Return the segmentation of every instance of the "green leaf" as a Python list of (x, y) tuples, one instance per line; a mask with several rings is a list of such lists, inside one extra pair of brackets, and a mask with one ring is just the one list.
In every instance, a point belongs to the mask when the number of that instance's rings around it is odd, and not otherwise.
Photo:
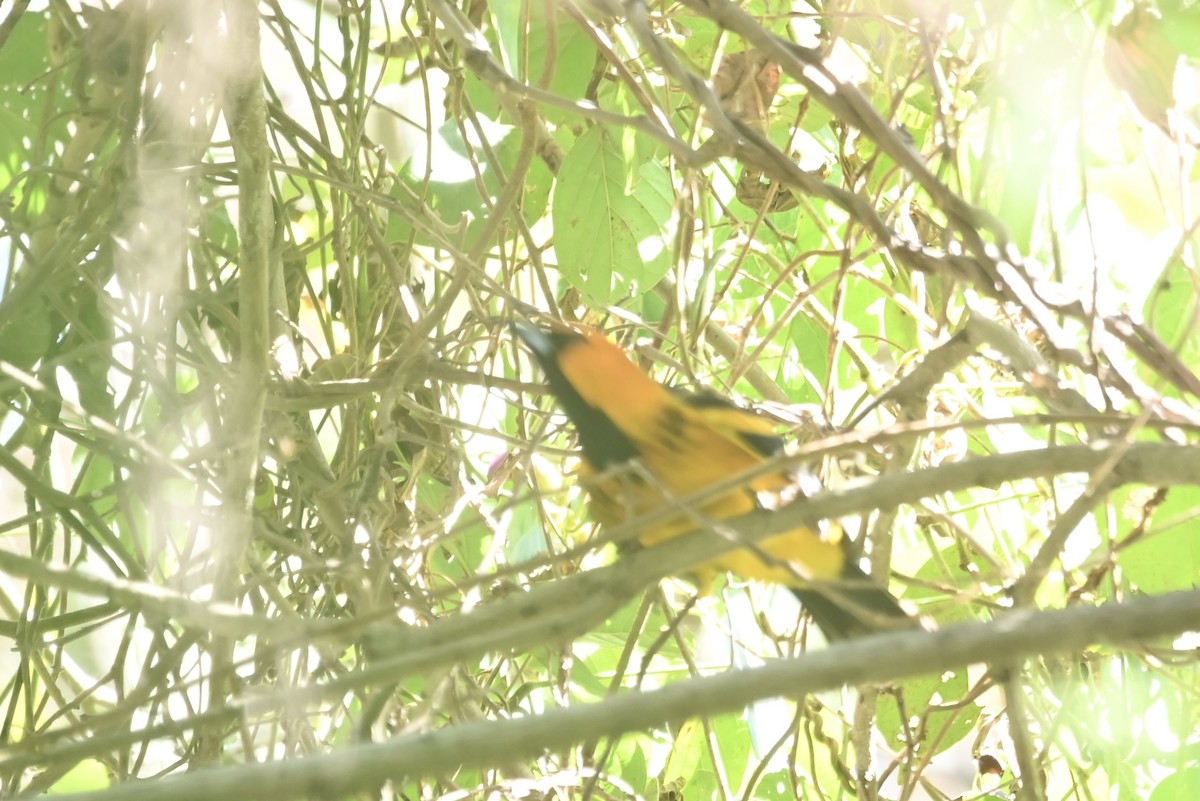
[(25, 142), (33, 137), (36, 132), (34, 124), (25, 119), (16, 109), (20, 107), (11, 100), (11, 93), (6, 90), (0, 90), (0, 186), (8, 187), (14, 176), (20, 172), (22, 161), (26, 152)]
[(103, 763), (95, 759), (88, 758), (81, 761), (59, 778), (47, 792), (47, 795), (65, 795), (69, 794), (100, 791), (111, 786), (111, 780), (108, 772)]
[[(44, 13), (24, 13), (19, 15), (16, 25), (9, 35), (0, 51), (0, 87), (22, 89), (43, 75), (49, 68), (47, 45), (47, 20)], [(15, 107), (24, 107), (28, 102), (23, 102)]]
[(1200, 796), (1200, 768), (1192, 767), (1178, 772), (1166, 777), (1154, 787), (1149, 796), (1148, 801), (1193, 801)]
[(52, 324), (49, 310), (42, 298), (38, 297), (29, 301), (14, 311), (14, 318), (0, 332), (0, 360), (9, 362), (24, 370), (29, 370), (46, 353), (52, 342), (53, 337)]
[(645, 751), (643, 737), (635, 736), (622, 737), (613, 756), (613, 763), (617, 768), (614, 774), (621, 777), (630, 786), (636, 788), (646, 787), (650, 781), (648, 763)]
[(509, 563), (518, 564), (543, 556), (547, 549), (546, 535), (537, 504), (527, 503), (517, 505), (512, 511), (511, 515), (506, 517), (507, 530), (505, 558)]
[(751, 739), (749, 726), (744, 716), (738, 715), (724, 715), (710, 721), (719, 750), (726, 777), (731, 786), (738, 787), (742, 782), (751, 758)]
[(1194, 531), (1196, 510), (1200, 508), (1200, 492), (1197, 488), (1180, 486), (1170, 489), (1165, 500), (1154, 512), (1154, 526), (1149, 534), (1123, 551), (1119, 557), (1124, 578), (1144, 593), (1156, 593), (1195, 588), (1200, 574), (1200, 539)]
[(820, 325), (805, 314), (797, 314), (792, 319), (787, 335), (794, 348), (783, 363), (786, 368), (803, 370), (800, 376), (786, 375), (780, 382), (789, 388), (789, 397), (793, 403), (818, 403), (821, 398), (817, 388), (824, 385), (829, 365), (829, 335)]
[[(956, 704), (968, 693), (970, 682), (966, 668), (933, 676), (927, 676), (903, 682), (891, 692), (881, 695), (877, 709), (876, 726), (890, 748), (898, 748), (907, 743), (911, 737), (918, 737), (920, 742), (929, 746), (933, 753), (940, 753), (961, 740), (973, 730), (980, 713), (979, 707), (975, 703)], [(915, 727), (911, 719), (915, 714), (920, 716), (919, 722)], [(935, 705), (951, 708), (933, 709)]]
[(94, 292), (83, 290), (74, 300), (76, 318), (72, 323), (65, 348), (71, 351), (65, 365), (78, 387), (80, 405), (89, 413), (106, 420), (112, 420), (114, 416), (114, 400), (108, 381), (111, 365), (110, 350), (114, 336), (112, 324), (105, 309)]
[(675, 31), (679, 34), (674, 41), (678, 51), (694, 68), (707, 70), (711, 64), (714, 48), (722, 31), (721, 27), (707, 17), (690, 15), (685, 13), (673, 19)]
[[(574, 100), (581, 100), (591, 78), (596, 58), (596, 48), (590, 36), (563, 14), (556, 14), (548, 20), (536, 12), (531, 19), (531, 30), (527, 41), (528, 57), (531, 73), (525, 80), (539, 86), (543, 81), (543, 65), (553, 63), (553, 68), (545, 88), (556, 95)], [(555, 123), (578, 120), (577, 113), (542, 105), (541, 114), (548, 120)], [(532, 3), (532, 9), (558, 8), (557, 4)]]
[[(496, 58), (519, 80), (571, 100), (581, 100), (593, 74), (597, 50), (591, 37), (555, 4), (510, 2), (488, 4), (494, 23), (484, 32)], [(500, 119), (501, 112), (494, 87), (478, 78), (474, 70), (465, 72), (463, 85), (475, 111)], [(544, 119), (556, 125), (579, 119), (574, 112), (543, 105), (539, 111)]]
[[(971, 605), (964, 603), (952, 593), (948, 595), (945, 588), (957, 588), (964, 597), (978, 594), (981, 583), (999, 578), (992, 575), (992, 571), (970, 566), (970, 553), (965, 553), (959, 545), (952, 544), (935, 553), (913, 573), (914, 580), (904, 591), (902, 597), (917, 606), (921, 614), (934, 618), (940, 626), (963, 622), (975, 622), (979, 620)], [(927, 536), (937, 533), (935, 528), (927, 532)]]
[(1200, 6), (1193, 7), (1168, 13), (1163, 8), (1163, 30), (1166, 37), (1181, 54), (1192, 59), (1200, 59)]
[(662, 775), (664, 786), (683, 786), (698, 797), (706, 797), (701, 788), (696, 786), (697, 775), (700, 771), (706, 748), (704, 726), (695, 719), (684, 722), (675, 735), (672, 750)]
[[(1181, 260), (1175, 259), (1166, 266), (1148, 297), (1143, 312), (1144, 319), (1158, 337), (1184, 364), (1194, 365), (1200, 362), (1200, 339), (1197, 335), (1197, 322), (1198, 302), (1191, 269)], [(1142, 375), (1151, 380), (1159, 378), (1159, 371), (1156, 365), (1141, 367)]]
[(786, 771), (777, 771), (763, 776), (755, 788), (754, 798), (764, 801), (795, 801), (797, 796), (793, 790), (792, 776)]
[[(435, 131), (428, 157), (413, 156), (400, 173), (409, 190), (398, 189), (392, 195), (402, 202), (407, 202), (408, 191), (416, 193), (422, 200), (425, 210), (433, 212), (446, 227), (462, 227), (453, 244), (469, 249), (487, 225), (498, 197), (513, 177), (512, 172), (522, 145), (522, 138), (518, 129), (481, 118), (482, 132), (499, 164), (490, 164), (473, 128), (469, 141), (464, 141), (458, 121), (449, 120)], [(543, 161), (535, 158), (525, 176), (520, 211), (527, 220), (535, 220), (544, 213), (552, 177)], [(411, 232), (408, 222), (395, 217), (390, 223), (389, 238), (406, 239)], [(417, 229), (416, 239), (419, 244), (441, 245), (440, 239)]]
[(573, 694), (573, 698), (587, 702), (594, 702), (602, 700), (609, 695), (609, 687), (599, 679), (588, 663), (588, 660), (576, 658), (572, 661), (571, 670), (571, 682)]
[(603, 127), (595, 126), (581, 136), (562, 163), (553, 199), (552, 211), (559, 268), (565, 280), (598, 305), (609, 305), (626, 296), (638, 296), (650, 290), (669, 271), (673, 194), (669, 173), (660, 165), (650, 161), (635, 167), (625, 164), (621, 142)]

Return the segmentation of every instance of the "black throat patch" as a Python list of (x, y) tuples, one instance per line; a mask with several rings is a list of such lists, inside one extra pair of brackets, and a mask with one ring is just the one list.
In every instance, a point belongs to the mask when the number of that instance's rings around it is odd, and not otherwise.
[(606, 414), (586, 401), (566, 378), (558, 364), (558, 354), (582, 342), (584, 338), (578, 333), (567, 331), (546, 332), (526, 324), (514, 323), (513, 330), (531, 351), (546, 375), (548, 387), (577, 430), (583, 458), (595, 470), (600, 472), (635, 459), (640, 455), (633, 443)]

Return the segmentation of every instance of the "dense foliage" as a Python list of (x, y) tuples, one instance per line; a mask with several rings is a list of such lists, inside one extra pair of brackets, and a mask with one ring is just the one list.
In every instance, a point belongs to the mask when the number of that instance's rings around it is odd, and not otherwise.
[[(7, 3), (0, 26), (0, 729), (0, 794), (150, 792), (150, 797), (643, 798), (919, 798), (1192, 799), (1200, 792), (1200, 642), (1186, 621), (1199, 619), (1200, 247), (1200, 6), (1184, 0), (1148, 4), (875, 0), (461, 0), (337, 3), (147, 0), (95, 5)], [(513, 318), (577, 321), (606, 329), (664, 383), (709, 387), (761, 406), (786, 436), (809, 498), (656, 552), (622, 553), (589, 521), (567, 426), (507, 328)], [(698, 550), (816, 514), (840, 518), (877, 575), (937, 629), (830, 647), (785, 592), (728, 578), (700, 592), (684, 578)]]

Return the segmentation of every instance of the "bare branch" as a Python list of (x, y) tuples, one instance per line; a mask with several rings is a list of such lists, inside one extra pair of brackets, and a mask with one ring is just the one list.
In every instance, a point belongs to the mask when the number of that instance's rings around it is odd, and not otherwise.
[(240, 765), (117, 787), (106, 791), (66, 796), (73, 801), (149, 801), (167, 797), (180, 801), (204, 801), (221, 796), (278, 800), (301, 797), (334, 797), (372, 789), (389, 780), (534, 758), (547, 750), (560, 751), (586, 741), (678, 723), (689, 719), (739, 711), (752, 702), (771, 697), (793, 698), (849, 685), (880, 684), (980, 663), (1011, 662), (1030, 657), (1074, 653), (1095, 644), (1130, 645), (1167, 637), (1200, 626), (1200, 590), (1095, 607), (1081, 607), (1049, 612), (1014, 612), (992, 623), (961, 625), (938, 632), (895, 633), (860, 639), (795, 659), (781, 659), (766, 666), (683, 681), (656, 691), (627, 693), (596, 704), (576, 706), (513, 720), (472, 723), (397, 737), (382, 743), (345, 747), (323, 756), (253, 765)]

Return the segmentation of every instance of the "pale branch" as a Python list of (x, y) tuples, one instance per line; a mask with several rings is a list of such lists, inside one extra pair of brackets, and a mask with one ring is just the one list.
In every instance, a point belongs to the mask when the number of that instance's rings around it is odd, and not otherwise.
[[(233, 386), (222, 402), (223, 434), (220, 440), (228, 452), (221, 464), (221, 520), (213, 541), (211, 568), (212, 597), (219, 602), (231, 602), (239, 595), (242, 579), (241, 566), (253, 538), (255, 482), (260, 470), (267, 380), (272, 371), (271, 334), (276, 309), (272, 305), (272, 286), (282, 287), (281, 262), (272, 247), (276, 228), (270, 176), (272, 158), (269, 142), (260, 46), (260, 18), (253, 0), (229, 0), (224, 6), (228, 38), (223, 111), (228, 124), (236, 167), (238, 190), (238, 282), (239, 354)], [(207, 677), (211, 702), (231, 696), (236, 685), (233, 663), (234, 639), (217, 635), (209, 648), (211, 668)], [(218, 759), (223, 731), (218, 725), (196, 729), (196, 763)], [(193, 46), (220, 41), (216, 16), (209, 16), (210, 26)]]
[(659, 690), (621, 694), (598, 703), (557, 709), (523, 718), (463, 724), (427, 732), (399, 736), (385, 742), (341, 748), (324, 755), (284, 761), (208, 769), (159, 780), (131, 783), (100, 792), (63, 796), (74, 801), (142, 801), (169, 797), (178, 801), (207, 801), (213, 797), (251, 797), (273, 801), (301, 797), (336, 797), (374, 789), (386, 781), (524, 761), (542, 756), (547, 751), (558, 753), (583, 742), (681, 723), (689, 719), (737, 712), (753, 702), (772, 697), (793, 698), (850, 685), (876, 685), (976, 664), (1011, 663), (1025, 658), (1074, 653), (1097, 644), (1124, 646), (1151, 641), (1200, 627), (1200, 590), (1118, 603), (1045, 612), (1014, 611), (990, 623), (960, 625), (936, 632), (911, 631), (863, 638), (760, 667), (681, 681)]
[(17, 0), (11, 9), (8, 14), (0, 24), (0, 48), (2, 48), (6, 42), (30, 4), (31, 0)]
[(1015, 787), (1017, 801), (1038, 801), (1043, 798), (1042, 791), (1043, 779), (1030, 724), (1028, 706), (1020, 677), (1020, 660), (999, 660), (992, 665), (1004, 691), (1005, 703), (1005, 716), (1015, 758), (1017, 782)]
[[(440, 620), (423, 629), (382, 624), (371, 631), (369, 640), (376, 653), (386, 658), (369, 668), (371, 675), (398, 677), (475, 658), (490, 651), (507, 651), (576, 638), (600, 623), (641, 590), (666, 576), (686, 573), (692, 566), (712, 560), (742, 543), (755, 542), (789, 529), (876, 509), (888, 509), (940, 494), (1023, 479), (1089, 472), (1108, 466), (1113, 452), (1105, 447), (1067, 446), (1056, 448), (980, 457), (917, 472), (885, 475), (857, 487), (819, 493), (779, 510), (764, 510), (719, 524), (719, 530), (704, 530), (622, 557), (618, 563), (535, 586), (528, 592), (487, 603), (466, 614)], [(1200, 463), (1191, 447), (1140, 443), (1130, 446), (1112, 466), (1110, 482), (1158, 485), (1200, 484)], [(613, 528), (612, 535), (619, 539), (633, 536), (645, 525), (651, 525), (670, 510)]]
[(1147, 326), (1134, 320), (1127, 312), (1101, 317), (1100, 320), (1106, 331), (1125, 345), (1141, 359), (1143, 363), (1183, 393), (1187, 393), (1200, 398), (1200, 377), (1164, 342)]
[[(301, 631), (306, 638), (320, 639), (342, 629), (342, 625), (335, 622), (286, 620), (271, 619), (244, 613), (235, 604), (194, 599), (178, 591), (148, 582), (104, 575), (62, 563), (27, 557), (0, 548), (0, 573), (24, 579), (35, 586), (106, 599), (103, 609), (108, 617), (119, 614), (143, 616), (150, 626), (173, 624), (194, 632), (215, 634), (235, 638), (257, 636), (275, 639), (295, 639)], [(39, 631), (65, 630), (91, 622), (89, 617), (61, 616), (63, 622), (58, 627), (38, 626)], [(18, 627), (0, 624), (0, 636), (17, 637)]]
[[(690, 566), (708, 561), (745, 542), (753, 542), (796, 527), (878, 509), (889, 509), (933, 496), (1012, 481), (1094, 471), (1111, 462), (1112, 450), (1099, 446), (1068, 446), (978, 457), (926, 470), (883, 475), (859, 486), (821, 492), (778, 510), (765, 510), (720, 523), (719, 530), (700, 531), (622, 557), (619, 563), (532, 586), (529, 591), (484, 603), (472, 611), (436, 621), (425, 628), (380, 624), (369, 628), (368, 640), (381, 660), (366, 672), (347, 675), (330, 685), (299, 691), (320, 696), (473, 658), (489, 652), (511, 651), (553, 641), (567, 641), (588, 631), (645, 588), (664, 577), (686, 573)], [(285, 624), (287, 632), (249, 616), (221, 612), (219, 606), (201, 604), (153, 585), (81, 574), (63, 565), (39, 565), (35, 571), (26, 559), (15, 557), (5, 560), (5, 570), (43, 584), (94, 593), (152, 617), (171, 618), (189, 628), (212, 626), (234, 633), (268, 635), (276, 647), (357, 636), (363, 629), (351, 622), (330, 626), (298, 627), (293, 620)], [(1109, 482), (1155, 485), (1200, 484), (1200, 463), (1192, 447), (1136, 442), (1113, 464)], [(673, 511), (667, 510), (613, 528), (613, 538), (625, 539)], [(259, 696), (254, 705), (272, 706), (274, 696)], [(798, 459), (820, 450), (817, 443), (801, 450)]]
[[(1106, 465), (1113, 451), (1105, 443), (1074, 445), (974, 457), (928, 469), (879, 476), (861, 484), (818, 493), (777, 510), (762, 510), (733, 520), (721, 521), (721, 528), (737, 532), (744, 541), (752, 541), (819, 521), (911, 504), (928, 497), (980, 487), (995, 487), (1010, 481), (1048, 477), (1076, 473), (1086, 474)], [(1200, 461), (1193, 446), (1140, 443), (1130, 446), (1113, 468), (1112, 479), (1117, 485), (1130, 483), (1157, 486), (1200, 484)], [(669, 542), (654, 549), (668, 575), (715, 557), (730, 547), (721, 535), (707, 532), (686, 538), (687, 548)], [(609, 531), (617, 541), (636, 533), (641, 526), (649, 525), (677, 512), (671, 507), (641, 517)], [(826, 450), (828, 440), (803, 447), (789, 460), (801, 463)], [(705, 491), (704, 496), (715, 495), (745, 483), (745, 475)], [(687, 505), (700, 498), (682, 499)]]
[[(959, 330), (947, 340), (929, 351), (914, 368), (865, 407), (845, 428), (854, 429), (873, 410), (881, 405), (893, 404), (903, 409), (918, 406), (922, 407), (932, 388), (969, 358), (986, 347), (997, 353), (1002, 361), (1025, 385), (1031, 394), (1053, 411), (1058, 413), (1097, 417), (1102, 423), (1103, 413), (1093, 408), (1079, 392), (1063, 382), (1045, 359), (1013, 330), (974, 311), (969, 311)], [(1103, 426), (1095, 426), (1098, 435), (1104, 431)]]
[[(907, 268), (968, 281), (991, 296), (1016, 303), (1037, 323), (1056, 359), (1094, 369), (1090, 356), (1077, 351), (1050, 311), (1052, 307), (1079, 319), (1087, 315), (1083, 307), (1062, 308), (1059, 288), (1030, 274), (1016, 250), (1009, 245), (1002, 223), (986, 211), (967, 202), (934, 174), (904, 135), (880, 115), (856, 86), (837, 79), (816, 50), (801, 47), (767, 31), (760, 22), (728, 0), (688, 0), (687, 5), (733, 32), (774, 61), (839, 119), (863, 132), (915, 179), (945, 213), (971, 254), (935, 250), (906, 239), (886, 223), (866, 198), (801, 170), (787, 155), (742, 121), (727, 114), (706, 81), (681, 63), (653, 29), (648, 8), (641, 0), (609, 1), (595, 3), (612, 15), (623, 15), (643, 46), (659, 66), (695, 101), (726, 150), (731, 148), (741, 160), (806, 195), (826, 199), (847, 211)], [(693, 149), (675, 133), (662, 115), (621, 115), (529, 85), (509, 74), (491, 53), (485, 38), (461, 13), (441, 0), (431, 0), (431, 8), (455, 43), (462, 49), (467, 68), (496, 91), (497, 97), (514, 118), (521, 118), (516, 100), (572, 111), (593, 122), (632, 128), (665, 145), (680, 163), (695, 168), (714, 158), (720, 148)], [(1124, 343), (1175, 384), (1195, 392), (1196, 378), (1137, 337), (1118, 335)], [(1075, 408), (1081, 399), (1068, 397), (1058, 381), (1042, 387)], [(556, 167), (563, 155), (559, 151), (547, 162)], [(984, 241), (982, 231), (988, 231), (999, 244)], [(1109, 330), (1125, 330), (1105, 320)], [(581, 25), (587, 25), (584, 16), (574, 14)], [(542, 129), (541, 137), (553, 141)], [(1036, 376), (1050, 375), (1043, 369)]]
[[(256, 6), (248, 0), (232, 0), (227, 6), (229, 64), (225, 78), (223, 111), (227, 120), (235, 159), (238, 188), (238, 291), (239, 355), (235, 380), (221, 410), (225, 429), (220, 442), (227, 450), (221, 481), (223, 532), (214, 541), (214, 598), (225, 602), (236, 596), (240, 561), (252, 538), (254, 484), (259, 469), (267, 380), (273, 371), (271, 362), (272, 297), (273, 272), (282, 268), (272, 249), (276, 225), (271, 192), (271, 162), (259, 37), (259, 17)], [(214, 28), (203, 33), (218, 43), (217, 17), (208, 17)]]
[[(263, 692), (197, 717), (190, 724), (265, 714), (270, 710), (296, 708), (384, 682), (478, 658), (487, 653), (506, 653), (557, 642), (568, 642), (599, 625), (644, 588), (669, 575), (685, 573), (693, 565), (708, 561), (741, 544), (819, 520), (911, 503), (939, 494), (1023, 479), (1090, 472), (1111, 464), (1110, 482), (1158, 485), (1200, 484), (1200, 464), (1192, 447), (1135, 443), (1113, 463), (1113, 450), (1102, 447), (1072, 446), (975, 458), (923, 471), (885, 475), (857, 487), (820, 493), (776, 511), (764, 511), (720, 523), (720, 530), (704, 530), (622, 557), (618, 563), (535, 585), (527, 591), (484, 603), (472, 611), (435, 621), (425, 628), (380, 623), (367, 628), (366, 645), (375, 658), (365, 668), (320, 684), (285, 691)], [(335, 633), (326, 627), (292, 628), (288, 635), (270, 637), (272, 646), (282, 648), (318, 641), (332, 642), (359, 635), (363, 623), (339, 622)], [(120, 589), (135, 588), (134, 597), (116, 596), (136, 607), (166, 615), (180, 612), (175, 597), (165, 602), (135, 584), (122, 584)], [(617, 535), (632, 536), (640, 525), (651, 525), (656, 518), (646, 517), (615, 529)], [(0, 761), (0, 766), (31, 764), (31, 755), (14, 754)], [(40, 579), (56, 585), (66, 568), (45, 573)], [(194, 624), (203, 620), (203, 610), (178, 622)], [(172, 724), (175, 731), (191, 727), (187, 720)], [(819, 450), (819, 443), (801, 450), (801, 455)], [(80, 750), (80, 743), (63, 746), (73, 754)], [(221, 620), (240, 627), (246, 620)], [(53, 759), (57, 750), (39, 756)], [(114, 597), (112, 590), (96, 593)]]
[[(724, 120), (737, 131), (737, 157), (779, 181), (816, 197), (824, 197), (845, 209), (908, 269), (965, 279), (989, 295), (1019, 305), (1045, 335), (1048, 344), (1055, 352), (1074, 350), (1070, 340), (1049, 309), (1046, 299), (1062, 293), (1031, 275), (1024, 265), (1023, 257), (1011, 243), (1003, 223), (991, 213), (968, 202), (937, 177), (904, 134), (881, 116), (857, 87), (840, 80), (825, 63), (819, 51), (797, 45), (770, 32), (759, 21), (730, 0), (686, 0), (684, 4), (742, 38), (776, 64), (837, 118), (862, 132), (909, 173), (945, 215), (969, 253), (941, 252), (910, 240), (886, 225), (867, 201), (858, 194), (824, 184), (800, 170), (785, 154), (740, 120)], [(625, 6), (633, 21), (644, 8), (640, 0), (628, 0)], [(995, 242), (983, 238), (986, 231)]]
[(840, 80), (825, 63), (819, 51), (797, 45), (767, 31), (760, 21), (730, 0), (685, 0), (685, 4), (737, 35), (775, 62), (790, 76), (802, 85), (837, 118), (861, 131), (910, 174), (945, 212), (957, 228), (967, 231), (987, 230), (1003, 241), (1007, 236), (1003, 223), (989, 213), (968, 203), (939, 179), (925, 163), (908, 138), (881, 116), (857, 87)]

